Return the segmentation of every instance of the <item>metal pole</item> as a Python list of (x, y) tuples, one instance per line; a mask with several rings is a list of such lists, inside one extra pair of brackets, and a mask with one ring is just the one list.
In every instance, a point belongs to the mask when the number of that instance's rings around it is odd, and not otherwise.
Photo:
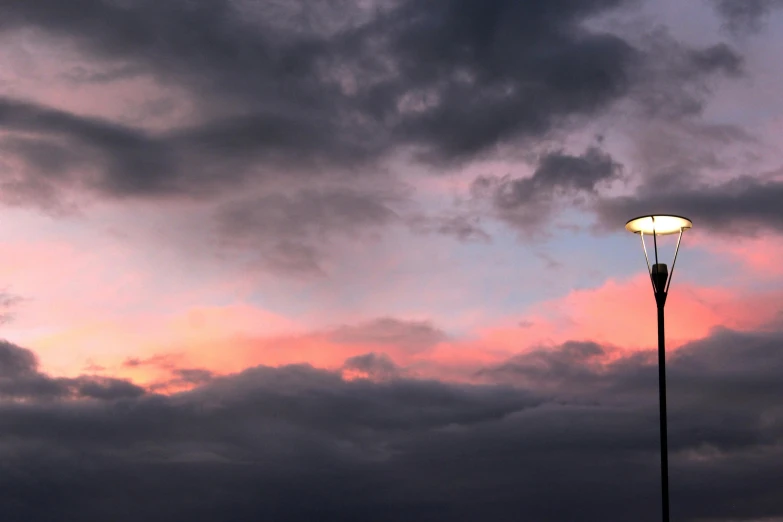
[(658, 353), (659, 387), (660, 423), (661, 467), (662, 501), (663, 517), (663, 522), (669, 522), (669, 498), (668, 475), (668, 452), (667, 429), (666, 392), (665, 363), (665, 343), (664, 320), (664, 303), (659, 301), (657, 306), (658, 330)]

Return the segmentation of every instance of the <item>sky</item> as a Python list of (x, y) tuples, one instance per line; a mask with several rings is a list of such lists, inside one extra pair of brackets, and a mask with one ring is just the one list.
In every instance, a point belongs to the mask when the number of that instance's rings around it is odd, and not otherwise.
[[(783, 1), (777, 0), (356, 0), (0, 0), (0, 500), (10, 520), (287, 521), (506, 520), (542, 522), (661, 520), (655, 305), (639, 238), (623, 229), (627, 219), (653, 212), (691, 217), (695, 226), (684, 234), (666, 308), (671, 515), (682, 522), (783, 522), (783, 407), (783, 61)], [(671, 264), (676, 236), (660, 240), (661, 261)]]

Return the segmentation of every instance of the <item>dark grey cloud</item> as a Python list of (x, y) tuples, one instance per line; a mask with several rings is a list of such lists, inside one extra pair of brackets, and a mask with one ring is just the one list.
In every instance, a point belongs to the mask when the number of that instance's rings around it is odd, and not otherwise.
[(403, 376), (404, 372), (387, 354), (371, 352), (366, 354), (352, 357), (346, 360), (342, 367), (343, 371), (354, 372), (360, 372), (360, 376), (375, 380), (387, 380)]
[[(497, 154), (511, 146), (527, 146), (588, 123), (627, 99), (656, 117), (699, 113), (713, 79), (742, 74), (742, 58), (725, 43), (692, 49), (661, 31), (635, 41), (585, 24), (596, 17), (633, 4), (631, 0), (540, 0), (525, 2), (490, 0), (260, 2), (219, 0), (158, 2), (149, 1), (77, 0), (66, 8), (56, 0), (0, 2), (0, 31), (39, 30), (49, 41), (79, 48), (84, 62), (66, 74), (69, 84), (118, 82), (131, 76), (147, 76), (187, 99), (189, 123), (163, 131), (75, 114), (23, 100), (0, 98), (0, 127), (7, 131), (0, 142), (5, 164), (0, 182), (3, 203), (67, 211), (95, 197), (122, 199), (177, 198), (216, 206), (228, 200), (201, 230), (218, 233), (220, 247), (238, 246), (258, 253), (258, 262), (280, 273), (297, 276), (322, 274), (333, 238), (363, 240), (400, 220), (416, 232), (446, 235), (462, 241), (490, 241), (489, 235), (476, 220), (477, 211), (426, 215), (410, 207), (399, 217), (387, 197), (365, 187), (393, 185), (387, 167), (402, 153), (440, 169)], [(513, 179), (497, 180), (495, 213), (519, 229), (529, 229), (535, 216), (548, 215), (554, 202), (569, 204), (594, 192), (590, 172), (599, 174), (600, 153), (590, 148), (584, 155), (551, 154), (536, 182)], [(170, 92), (154, 102), (164, 109), (171, 106)], [(142, 103), (136, 112), (142, 114), (151, 109)]]
[(404, 196), (395, 192), (386, 192), (376, 189), (366, 189), (358, 187), (311, 188), (298, 190), (293, 193), (281, 192), (231, 202), (221, 206), (217, 213), (216, 233), (223, 248), (233, 248), (258, 252), (259, 259), (266, 267), (282, 273), (302, 275), (324, 273), (321, 264), (331, 241), (369, 237), (372, 233), (398, 221), (399, 217), (393, 206), (404, 200)]
[[(52, 164), (82, 171), (85, 163), (99, 172), (86, 183), (113, 195), (204, 194), (259, 174), (259, 165), (315, 173), (327, 165), (346, 167), (377, 158), (401, 146), (412, 146), (431, 161), (457, 161), (492, 151), (497, 145), (528, 137), (541, 137), (576, 117), (593, 115), (633, 92), (632, 85), (649, 83), (652, 65), (669, 60), (665, 54), (634, 47), (619, 37), (586, 29), (583, 21), (628, 3), (617, 0), (511, 2), (507, 0), (450, 0), (389, 2), (368, 8), (361, 2), (332, 2), (314, 7), (308, 2), (294, 2), (286, 8), (270, 3), (257, 5), (219, 0), (195, 3), (178, 0), (162, 6), (150, 1), (79, 0), (65, 9), (56, 1), (2, 3), (0, 13), (7, 31), (30, 26), (79, 46), (96, 65), (76, 70), (73, 76), (95, 81), (145, 70), (161, 82), (178, 85), (192, 96), (198, 124), (160, 135), (11, 100), (2, 101), (0, 122), (7, 128), (38, 133), (41, 145), (17, 141), (6, 146), (36, 167), (39, 180), (55, 174)], [(732, 50), (720, 45), (703, 50), (680, 49), (685, 57), (676, 72), (664, 71), (667, 80), (694, 80), (717, 71), (732, 72), (739, 66)], [(330, 30), (324, 20), (353, 20)]]
[(412, 231), (421, 234), (438, 234), (453, 237), (462, 242), (476, 242), (489, 243), (492, 239), (491, 235), (482, 228), (482, 219), (480, 214), (474, 211), (464, 211), (459, 210), (441, 215), (412, 214), (407, 217), (406, 223)]
[(60, 190), (67, 188), (93, 189), (109, 195), (151, 195), (177, 192), (177, 171), (172, 150), (143, 131), (95, 118), (78, 116), (65, 111), (43, 107), (37, 104), (0, 97), (0, 127), (19, 133), (4, 137), (0, 143), (0, 150), (23, 161), (22, 175), (0, 181), (12, 195), (22, 193), (34, 198), (35, 191)]
[(212, 379), (213, 374), (210, 370), (195, 368), (186, 368), (184, 369), (175, 369), (172, 373), (180, 378), (184, 383), (193, 384), (202, 384)]
[[(709, 337), (689, 344), (670, 355), (667, 364), (667, 385), (669, 392), (670, 435), (671, 448), (683, 457), (704, 448), (726, 456), (733, 451), (748, 451), (750, 446), (764, 448), (777, 445), (782, 435), (781, 410), (775, 398), (779, 388), (778, 377), (783, 367), (783, 359), (777, 353), (783, 340), (780, 332), (741, 333), (719, 328)], [(644, 352), (622, 357), (607, 365), (601, 362), (601, 356), (615, 348), (606, 348), (590, 342), (568, 342), (557, 350), (542, 349), (518, 356), (497, 367), (480, 371), (479, 375), (489, 376), (495, 381), (542, 389), (578, 400), (594, 401), (596, 396), (613, 397), (622, 402), (654, 404), (658, 398), (649, 392), (657, 386), (657, 362), (655, 352)]]
[(744, 57), (724, 42), (702, 47), (690, 47), (675, 39), (665, 27), (657, 27), (641, 37), (638, 46), (644, 50), (648, 56), (656, 56), (646, 65), (634, 69), (635, 79), (628, 97), (640, 111), (636, 116), (642, 118), (644, 123), (650, 123), (650, 119), (680, 122), (687, 118), (696, 118), (700, 116), (718, 80), (727, 78), (734, 79), (741, 77), (745, 74), (745, 66)]
[[(458, 520), (593, 520), (659, 520), (657, 376), (655, 353), (624, 354), (591, 342), (570, 342), (558, 347), (534, 350), (476, 374), (486, 385), (463, 385), (403, 378), (389, 359), (377, 353), (348, 359), (344, 368), (382, 372), (384, 379), (345, 381), (337, 373), (299, 365), (277, 368), (257, 367), (235, 375), (214, 378), (203, 386), (170, 396), (148, 395), (111, 401), (63, 402), (0, 402), (0, 449), (3, 459), (0, 496), (9, 516), (32, 521), (61, 517), (82, 520), (256, 520), (263, 517), (278, 520), (430, 520), (434, 516)], [(778, 475), (783, 459), (783, 410), (781, 406), (783, 356), (781, 332), (747, 333), (721, 330), (670, 355), (668, 363), (672, 515), (682, 521), (749, 521), (783, 516)], [(602, 358), (609, 353), (620, 356), (607, 364)]]
[[(162, 9), (150, 2), (136, 2), (121, 8), (109, 2), (89, 2), (82, 7), (92, 14), (87, 19), (63, 12), (59, 6), (27, 8), (17, 3), (5, 9), (9, 18), (19, 24), (30, 24), (81, 42), (88, 51), (111, 58), (144, 63), (169, 80), (192, 86), (211, 103), (216, 98), (235, 106), (241, 103), (243, 116), (220, 125), (207, 125), (201, 136), (209, 146), (230, 146), (235, 150), (273, 146), (292, 157), (318, 151), (354, 158), (386, 148), (388, 138), (424, 146), (440, 156), (469, 155), (512, 135), (546, 132), (558, 117), (591, 112), (624, 93), (626, 70), (635, 54), (628, 44), (610, 35), (592, 34), (579, 25), (585, 18), (622, 4), (619, 0), (532, 2), (441, 0), (427, 3), (399, 2), (363, 23), (333, 34), (316, 31), (309, 27), (286, 25), (269, 5), (258, 9), (254, 18), (245, 17), (235, 2), (213, 0), (197, 6), (178, 1)], [(333, 3), (332, 16), (362, 9), (358, 2)], [(432, 97), (436, 103), (422, 107), (417, 98)]]
[(603, 368), (602, 357), (607, 353), (605, 348), (593, 342), (584, 342), (568, 341), (555, 350), (548, 348), (537, 349), (511, 359), (496, 367), (479, 370), (476, 375), (480, 377), (489, 376), (491, 381), (498, 382), (510, 381), (517, 383), (521, 380), (528, 386), (539, 390), (543, 388), (566, 389), (580, 391), (579, 385), (586, 381), (590, 384), (594, 384), (593, 379)]
[[(199, 127), (158, 134), (97, 118), (80, 116), (28, 102), (0, 97), (0, 126), (15, 133), (0, 140), (0, 150), (21, 162), (18, 175), (8, 178), (15, 172), (12, 168), (0, 182), (8, 189), (7, 202), (15, 196), (25, 198), (22, 202), (43, 204), (49, 194), (76, 189), (114, 198), (141, 197), (145, 198), (166, 197), (213, 198), (227, 191), (240, 192), (254, 162), (267, 158), (271, 165), (281, 166), (274, 159), (285, 146), (289, 148), (287, 166), (293, 171), (307, 155), (300, 141), (304, 136), (303, 129), (287, 131), (270, 118), (255, 123), (243, 117), (221, 119)], [(242, 133), (249, 133), (256, 136), (254, 143), (249, 143)]]
[(335, 342), (353, 344), (372, 344), (393, 346), (401, 348), (412, 353), (421, 352), (433, 347), (439, 343), (448, 339), (447, 335), (428, 321), (408, 321), (387, 317), (373, 320), (362, 324), (350, 326), (342, 326), (336, 329), (329, 336)]
[(780, 203), (783, 199), (783, 182), (744, 176), (717, 185), (695, 184), (683, 186), (676, 183), (662, 183), (657, 187), (644, 187), (632, 196), (600, 200), (595, 207), (601, 228), (616, 228), (617, 224), (639, 215), (665, 213), (687, 216), (703, 227), (713, 232), (727, 234), (752, 235), (764, 230), (783, 231), (783, 208)]
[(765, 17), (775, 8), (783, 7), (783, 3), (779, 0), (712, 0), (713, 5), (717, 11), (724, 19), (727, 29), (736, 34), (741, 34), (758, 31), (762, 28)]
[(748, 149), (757, 143), (756, 138), (737, 126), (692, 121), (679, 121), (676, 125), (668, 124), (651, 125), (641, 133), (635, 137), (636, 154), (639, 160), (636, 166), (641, 172), (641, 184), (638, 189), (640, 193), (655, 193), (690, 189), (709, 181), (710, 175), (719, 172), (737, 172), (736, 155), (740, 148)]
[(7, 291), (0, 291), (0, 311), (0, 324), (8, 322), (13, 319), (13, 312), (11, 311), (15, 306), (23, 301), (22, 297)]
[(606, 231), (632, 217), (649, 213), (669, 213), (686, 215), (701, 222), (705, 219), (718, 228), (730, 222), (742, 228), (768, 211), (774, 213), (774, 207), (762, 202), (744, 201), (743, 188), (767, 183), (760, 178), (741, 177), (728, 182), (721, 181), (742, 169), (752, 147), (758, 144), (758, 138), (736, 125), (708, 121), (702, 118), (705, 103), (714, 89), (716, 75), (736, 78), (745, 75), (745, 61), (735, 50), (723, 43), (701, 48), (687, 48), (670, 37), (667, 30), (663, 29), (648, 36), (646, 45), (650, 52), (668, 56), (667, 60), (659, 62), (660, 70), (647, 71), (649, 82), (639, 82), (633, 98), (638, 104), (635, 116), (644, 119), (624, 130), (629, 147), (625, 181), (637, 183), (633, 195), (625, 197), (600, 196), (591, 198), (583, 208), (596, 210), (599, 228)]
[(557, 206), (565, 204), (579, 204), (596, 195), (598, 185), (620, 178), (622, 166), (607, 153), (596, 146), (591, 146), (583, 154), (576, 156), (557, 151), (544, 154), (540, 159), (532, 176), (523, 178), (488, 176), (481, 176), (474, 181), (471, 189), (475, 197), (489, 200), (493, 212), (497, 217), (523, 232), (532, 233), (544, 221), (550, 217)]
[[(267, 268), (290, 275), (309, 275), (322, 273), (321, 264), (331, 239), (361, 237), (397, 221), (398, 217), (393, 207), (408, 200), (405, 188), (379, 174), (371, 187), (338, 177), (320, 185), (306, 184), (306, 188), (284, 188), (297, 180), (292, 159), (285, 168), (290, 177), (279, 177), (280, 170), (265, 178), (273, 184), (261, 189), (247, 185), (249, 164), (243, 156), (266, 154), (262, 146), (243, 151), (244, 138), (234, 134), (232, 123), (212, 122), (215, 127), (159, 135), (98, 119), (81, 117), (29, 103), (0, 98), (0, 125), (24, 133), (0, 138), (0, 150), (19, 160), (23, 174), (0, 179), (6, 204), (35, 203), (55, 211), (70, 210), (57, 202), (57, 194), (70, 187), (114, 198), (186, 197), (209, 201), (228, 194), (229, 201), (218, 204), (212, 214), (203, 217), (211, 222), (203, 229), (203, 245), (214, 239), (223, 248), (237, 247), (258, 252), (260, 260)], [(277, 140), (280, 133), (271, 130)]]
[(111, 400), (125, 398), (132, 398), (140, 396), (146, 393), (144, 389), (126, 380), (110, 378), (92, 377), (81, 377), (69, 382), (75, 389), (77, 394), (81, 397), (105, 400)]
[[(577, 2), (530, 2), (447, 0), (422, 4), (406, 1), (382, 23), (391, 28), (392, 47), (402, 76), (391, 92), (409, 104), (407, 111), (404, 104), (399, 129), (406, 138), (432, 155), (449, 160), (475, 154), (513, 137), (545, 135), (562, 118), (571, 115), (590, 114), (625, 94), (629, 81), (629, 68), (639, 53), (624, 41), (612, 35), (591, 33), (581, 26), (583, 19), (623, 4), (617, 1)], [(384, 104), (391, 109), (392, 99)]]
[(53, 378), (39, 371), (37, 358), (33, 352), (4, 340), (0, 340), (0, 400), (5, 399), (34, 401), (64, 399), (87, 399), (110, 400), (138, 397), (146, 393), (144, 389), (126, 380), (89, 375), (83, 375), (76, 378)]
[(169, 370), (169, 374), (168, 378), (152, 383), (147, 388), (153, 392), (160, 392), (162, 393), (187, 389), (207, 383), (213, 379), (215, 375), (212, 371), (202, 368), (176, 368), (168, 365), (165, 369)]
[(700, 49), (692, 49), (688, 51), (687, 55), (690, 67), (689, 68), (694, 75), (702, 75), (706, 73), (721, 72), (730, 76), (740, 76), (744, 71), (744, 60), (737, 52), (725, 43), (721, 43)]
[(3, 377), (14, 377), (20, 375), (31, 374), (35, 372), (38, 364), (37, 359), (33, 353), (6, 341), (0, 341), (0, 372)]

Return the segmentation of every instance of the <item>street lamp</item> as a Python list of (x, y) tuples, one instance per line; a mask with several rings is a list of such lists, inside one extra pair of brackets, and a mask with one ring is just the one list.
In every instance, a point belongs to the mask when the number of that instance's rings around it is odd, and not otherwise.
[[(662, 504), (664, 522), (669, 522), (668, 458), (666, 398), (665, 357), (664, 308), (683, 232), (693, 226), (691, 220), (680, 216), (666, 215), (646, 215), (629, 220), (626, 224), (626, 230), (640, 235), (643, 248), (652, 284), (657, 307), (658, 335), (658, 354), (661, 462)], [(657, 236), (675, 234), (679, 234), (675, 251), (671, 272), (667, 272), (667, 264), (658, 262)], [(644, 238), (645, 234), (653, 236), (655, 257), (655, 263), (651, 268)]]

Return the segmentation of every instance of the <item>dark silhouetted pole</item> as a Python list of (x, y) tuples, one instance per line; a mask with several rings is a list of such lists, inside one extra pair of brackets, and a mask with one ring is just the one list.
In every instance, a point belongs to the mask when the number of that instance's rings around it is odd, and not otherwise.
[[(666, 395), (665, 354), (664, 302), (657, 305), (658, 331), (658, 353), (659, 387), (660, 427), (661, 465), (661, 477), (663, 521), (669, 522), (669, 498), (668, 475), (668, 449)], [(662, 299), (665, 301), (665, 294)]]
[(651, 274), (657, 308), (658, 340), (659, 401), (660, 415), (661, 476), (663, 522), (669, 522), (669, 499), (668, 476), (668, 454), (666, 394), (665, 359), (665, 339), (664, 310), (667, 294), (667, 284), (669, 276), (666, 264), (656, 262), (652, 267)]
[[(662, 522), (669, 522), (668, 447), (666, 393), (665, 356), (665, 334), (664, 309), (683, 233), (686, 230), (692, 228), (693, 224), (689, 219), (681, 216), (667, 215), (647, 215), (629, 220), (626, 224), (626, 230), (640, 235), (645, 257), (655, 296), (657, 311), (658, 339), (658, 368), (659, 390), (660, 428), (662, 507)], [(667, 235), (679, 233), (673, 259), (671, 273), (669, 273), (666, 264), (658, 262), (657, 235)], [(654, 252), (654, 264), (651, 264), (644, 239), (645, 234), (653, 236)]]

